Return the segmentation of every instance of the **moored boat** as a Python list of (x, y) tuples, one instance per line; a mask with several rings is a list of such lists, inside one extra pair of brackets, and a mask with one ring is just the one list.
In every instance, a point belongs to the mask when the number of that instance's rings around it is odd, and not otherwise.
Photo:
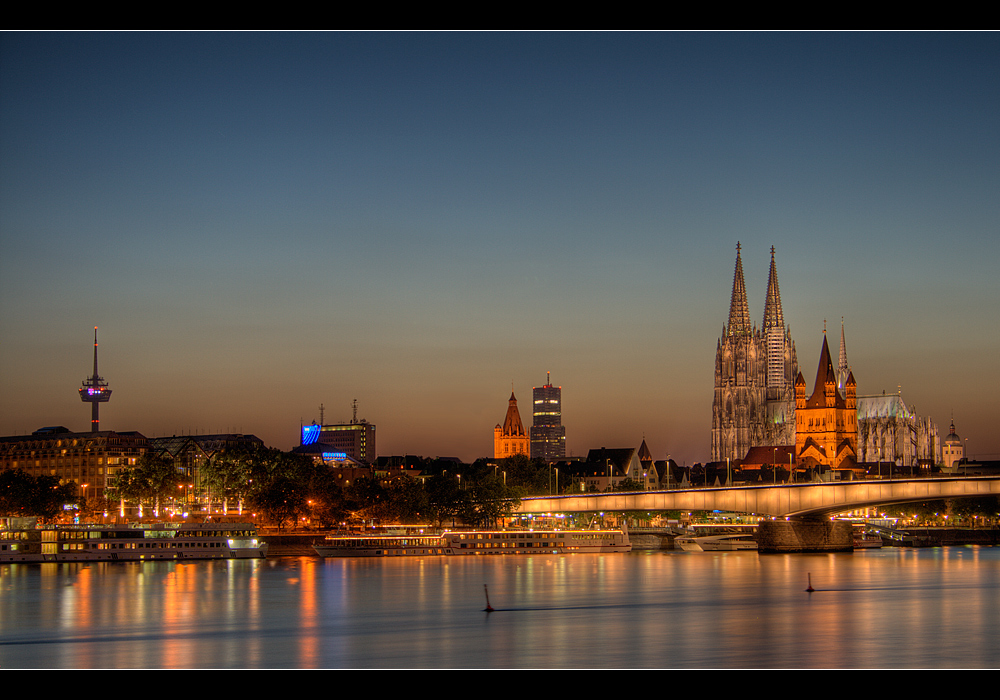
[(758, 550), (758, 545), (751, 533), (734, 533), (693, 537), (679, 537), (674, 540), (674, 546), (688, 552), (731, 551)]
[(382, 535), (370, 536), (356, 535), (327, 537), (323, 544), (313, 547), (321, 557), (378, 557), (444, 555), (506, 555), (630, 552), (632, 546), (626, 532), (619, 530), (497, 530), (493, 531), (449, 531), (436, 535)]
[(142, 523), (123, 525), (66, 525), (0, 530), (0, 563), (31, 562), (114, 561), (139, 561), (224, 558), (229, 559), (265, 558), (268, 544), (259, 539), (254, 525), (246, 523), (205, 524)]

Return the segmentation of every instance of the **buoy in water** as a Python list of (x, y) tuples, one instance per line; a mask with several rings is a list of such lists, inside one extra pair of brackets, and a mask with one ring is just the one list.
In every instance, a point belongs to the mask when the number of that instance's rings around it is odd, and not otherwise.
[(808, 586), (806, 590), (806, 592), (807, 592), (811, 593), (815, 591), (811, 585), (811, 573), (807, 573), (808, 579)]
[(488, 593), (488, 586), (484, 583), (484, 588), (486, 599), (486, 603), (487, 603), (486, 607), (484, 611), (489, 613), (495, 611), (490, 604)]

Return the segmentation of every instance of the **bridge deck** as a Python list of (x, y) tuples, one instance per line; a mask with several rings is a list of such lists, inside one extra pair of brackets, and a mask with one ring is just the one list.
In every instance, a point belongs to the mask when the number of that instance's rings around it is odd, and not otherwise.
[(781, 517), (805, 517), (829, 515), (865, 507), (948, 498), (1000, 495), (1000, 476), (830, 482), (760, 486), (694, 488), (644, 492), (588, 494), (523, 498), (519, 513), (628, 511), (703, 510), (721, 510)]

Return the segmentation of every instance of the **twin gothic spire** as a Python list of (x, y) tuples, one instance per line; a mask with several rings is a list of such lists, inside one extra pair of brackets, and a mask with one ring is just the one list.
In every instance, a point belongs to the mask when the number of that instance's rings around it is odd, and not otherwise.
[[(729, 318), (726, 334), (732, 336), (750, 336), (753, 330), (750, 317), (741, 256), (741, 247), (738, 242)], [(765, 304), (762, 330), (766, 333), (773, 328), (784, 331), (784, 323), (775, 260), (775, 250), (772, 245), (770, 271)]]

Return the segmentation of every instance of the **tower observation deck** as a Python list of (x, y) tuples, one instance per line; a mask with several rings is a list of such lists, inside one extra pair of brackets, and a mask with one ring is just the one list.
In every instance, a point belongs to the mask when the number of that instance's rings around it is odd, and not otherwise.
[(91, 432), (99, 432), (99, 404), (109, 401), (112, 392), (107, 383), (98, 373), (97, 340), (97, 327), (95, 327), (94, 346), (94, 362), (93, 375), (85, 380), (79, 390), (80, 397), (83, 402), (91, 403), (92, 411)]

